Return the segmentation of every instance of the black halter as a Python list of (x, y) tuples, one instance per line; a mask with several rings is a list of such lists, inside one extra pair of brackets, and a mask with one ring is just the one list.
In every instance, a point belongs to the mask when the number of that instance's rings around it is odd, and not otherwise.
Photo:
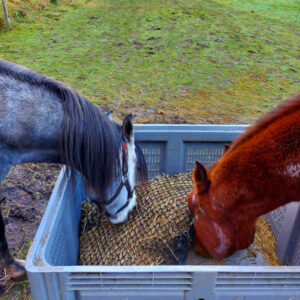
[[(105, 201), (105, 205), (109, 205), (110, 204), (117, 198), (121, 191), (124, 186), (126, 187), (127, 191), (128, 194), (126, 203), (115, 213), (117, 214), (122, 210), (129, 205), (129, 199), (132, 198), (133, 194), (134, 191), (132, 190), (131, 189), (128, 178), (128, 149), (126, 141), (123, 138), (122, 154), (123, 158), (122, 169), (122, 178), (120, 183), (117, 189), (111, 198), (107, 201)], [(111, 213), (106, 212), (106, 214), (110, 217), (114, 217), (114, 215), (109, 214)]]

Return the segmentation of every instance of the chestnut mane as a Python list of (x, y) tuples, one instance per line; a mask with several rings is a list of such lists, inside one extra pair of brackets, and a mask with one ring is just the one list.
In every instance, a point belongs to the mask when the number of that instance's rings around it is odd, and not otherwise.
[(300, 110), (300, 94), (296, 95), (296, 96), (285, 101), (276, 108), (265, 115), (258, 121), (257, 121), (255, 125), (251, 127), (240, 137), (234, 142), (226, 152), (226, 155), (230, 154), (240, 146), (248, 141), (254, 137), (257, 133), (267, 129), (269, 125), (273, 124), (277, 120), (286, 116), (296, 111), (296, 110)]

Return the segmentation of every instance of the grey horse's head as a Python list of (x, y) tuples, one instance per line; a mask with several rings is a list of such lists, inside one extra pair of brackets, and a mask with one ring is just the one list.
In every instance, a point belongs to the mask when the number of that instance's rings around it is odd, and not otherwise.
[[(127, 220), (128, 215), (136, 205), (136, 197), (134, 189), (137, 175), (141, 178), (145, 179), (147, 176), (147, 166), (142, 152), (139, 146), (135, 143), (132, 116), (129, 115), (125, 117), (121, 126), (115, 123), (115, 127), (121, 139), (118, 158), (120, 167), (113, 181), (106, 187), (105, 191), (101, 191), (100, 194), (91, 186), (87, 180), (85, 180), (86, 195), (104, 209), (111, 222), (115, 224), (123, 222)], [(111, 121), (112, 116), (111, 112), (107, 115)]]

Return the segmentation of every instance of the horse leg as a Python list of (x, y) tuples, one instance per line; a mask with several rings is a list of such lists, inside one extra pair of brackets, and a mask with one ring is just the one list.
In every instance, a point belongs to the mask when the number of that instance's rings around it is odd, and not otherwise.
[[(9, 277), (16, 279), (22, 279), (25, 275), (26, 274), (25, 267), (25, 261), (21, 260), (14, 259), (11, 254), (9, 250), (5, 234), (5, 226), (4, 221), (2, 216), (1, 207), (0, 210), (0, 268), (6, 269), (5, 270)], [(2, 164), (2, 169), (0, 175), (0, 185), (2, 180), (6, 177), (9, 172), (10, 168), (10, 166), (5, 165), (5, 167), (4, 168)]]
[[(9, 150), (4, 147), (3, 146), (1, 150), (1, 142), (0, 145), (0, 184), (5, 178), (9, 172), (12, 165), (27, 163), (29, 162), (38, 163), (42, 162), (59, 163), (60, 161), (59, 155), (55, 151), (47, 150), (43, 151), (35, 150), (23, 150), (9, 149)], [(0, 208), (0, 268), (4, 268), (6, 272), (11, 278), (18, 279), (23, 279), (26, 273), (25, 268), (25, 261), (19, 260), (13, 258), (9, 251), (5, 234), (5, 227)]]
[(22, 278), (26, 274), (25, 267), (25, 262), (21, 260), (14, 259), (10, 253), (9, 249), (8, 248), (7, 242), (5, 234), (5, 227), (1, 211), (1, 208), (0, 210), (0, 267), (4, 268), (8, 276), (12, 278), (17, 279)]

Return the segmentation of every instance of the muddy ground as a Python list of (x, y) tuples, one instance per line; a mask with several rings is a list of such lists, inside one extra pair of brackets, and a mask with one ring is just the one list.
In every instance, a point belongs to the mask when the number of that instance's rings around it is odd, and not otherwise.
[[(2, 183), (2, 188), (0, 192), (1, 209), (6, 226), (6, 234), (11, 253), (17, 258), (25, 259), (28, 250), (41, 220), (57, 178), (61, 167), (60, 165), (48, 164), (28, 164), (16, 166), (12, 169), (8, 177)], [(9, 289), (14, 289), (14, 284), (7, 278), (2, 270), (0, 270), (0, 294), (1, 298), (6, 296)], [(19, 299), (11, 297), (6, 299)], [(24, 295), (18, 295), (23, 298)]]

